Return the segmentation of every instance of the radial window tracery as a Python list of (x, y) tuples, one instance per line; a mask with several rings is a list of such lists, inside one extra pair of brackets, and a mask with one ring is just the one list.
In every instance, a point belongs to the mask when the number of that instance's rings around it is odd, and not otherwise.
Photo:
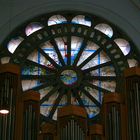
[[(112, 35), (117, 36), (113, 29), (114, 27), (109, 26), (106, 22), (94, 26), (94, 22), (99, 19), (90, 15), (89, 17), (83, 14), (79, 15), (62, 13), (58, 14), (50, 15), (44, 17), (44, 22), (41, 18), (37, 20), (41, 22), (31, 22), (26, 27), (25, 32), (14, 35), (19, 37), (8, 39), (3, 43), (8, 46), (4, 48), (5, 55), (0, 56), (1, 63), (15, 63), (21, 65), (21, 75), (23, 91), (32, 90), (38, 91), (40, 94), (40, 110), (41, 116), (51, 119), (57, 120), (57, 109), (70, 104), (84, 106), (90, 119), (91, 119), (99, 113), (102, 102), (103, 95), (108, 93), (115, 92), (120, 90), (119, 77), (121, 77), (124, 69), (128, 67), (132, 67), (138, 65), (139, 60), (133, 58), (134, 55), (129, 46), (133, 47), (133, 45), (121, 37), (113, 40)], [(26, 32), (27, 38), (23, 39), (21, 36)], [(99, 21), (95, 23), (100, 23)]]

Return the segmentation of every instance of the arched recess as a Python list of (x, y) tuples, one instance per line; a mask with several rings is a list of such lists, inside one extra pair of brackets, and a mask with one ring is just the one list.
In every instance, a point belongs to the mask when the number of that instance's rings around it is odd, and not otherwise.
[[(39, 15), (46, 13), (54, 12), (54, 8), (56, 12), (57, 11), (68, 11), (66, 10), (72, 11), (76, 11), (76, 12), (80, 11), (87, 12), (91, 14), (94, 14), (98, 16), (106, 19), (111, 22), (115, 24), (120, 28), (123, 29), (126, 34), (129, 34), (129, 36), (133, 41), (138, 48), (139, 53), (140, 53), (140, 49), (139, 46), (140, 42), (139, 38), (140, 34), (139, 32), (139, 28), (135, 28), (128, 19), (126, 21), (126, 18), (122, 16), (122, 13), (116, 12), (110, 9), (106, 5), (112, 5), (107, 3), (106, 4), (104, 7), (104, 4), (96, 1), (87, 1), (79, 0), (73, 1), (57, 0), (51, 1), (53, 0), (49, 0), (46, 2), (41, 2), (36, 6), (32, 6), (27, 8), (22, 10), (21, 12), (15, 10), (17, 9), (12, 9), (16, 11), (15, 14), (11, 15), (11, 17), (8, 22), (3, 24), (4, 25), (0, 27), (0, 31), (2, 35), (0, 38), (0, 42), (2, 42), (4, 39), (9, 33), (10, 32), (23, 23), (28, 20)], [(129, 3), (126, 3), (126, 5), (129, 9)], [(10, 30), (9, 29), (9, 21), (11, 25)]]

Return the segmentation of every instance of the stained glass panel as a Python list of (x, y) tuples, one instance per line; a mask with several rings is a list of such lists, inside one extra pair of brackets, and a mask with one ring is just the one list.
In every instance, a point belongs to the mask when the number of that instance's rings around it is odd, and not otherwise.
[(79, 37), (73, 36), (72, 35), (71, 42), (71, 63), (72, 65), (78, 53), (81, 48), (83, 41), (83, 39)]
[[(110, 59), (106, 54), (104, 51), (100, 51), (102, 52), (98, 53), (98, 55), (97, 55), (92, 59), (82, 68), (83, 70), (88, 68), (102, 64), (107, 62), (111, 60)], [(87, 53), (89, 53), (85, 56), (88, 58), (88, 56), (89, 56), (96, 51), (92, 50), (88, 50)]]
[(25, 91), (37, 86), (38, 84), (37, 85), (38, 81), (36, 80), (22, 80), (22, 87), (23, 91)]
[(100, 31), (106, 35), (111, 38), (113, 35), (113, 29), (107, 24), (102, 23), (97, 25), (96, 24), (95, 29), (96, 29)]
[(129, 67), (133, 67), (138, 66), (138, 61), (135, 59), (128, 59), (127, 62), (128, 60)]
[(1, 64), (4, 64), (9, 63), (10, 57), (2, 57), (1, 60)]
[(116, 86), (116, 82), (112, 80), (113, 81), (109, 80), (102, 81), (96, 80), (91, 81), (92, 84), (103, 88), (108, 90), (112, 92), (115, 92)]
[[(49, 112), (53, 106), (56, 99), (58, 95), (57, 91), (56, 93), (53, 94), (49, 97), (51, 98), (49, 98), (42, 104), (41, 105), (41, 111), (40, 109), (41, 114), (45, 115), (43, 116), (48, 116), (49, 114)], [(47, 112), (46, 113), (46, 111), (47, 111)]]
[(116, 76), (115, 70), (113, 66), (106, 66), (97, 70), (95, 70), (90, 72), (92, 76)]
[[(57, 64), (61, 64), (60, 63), (58, 59), (58, 57), (56, 53), (52, 44), (48, 41), (49, 42), (45, 42), (42, 46), (41, 44), (41, 47), (48, 56), (49, 54), (49, 57), (53, 59)], [(48, 62), (47, 61), (48, 65), (46, 66), (49, 66), (51, 64)]]
[(67, 22), (66, 18), (61, 15), (55, 15), (51, 17), (48, 19), (48, 26), (55, 25), (55, 24), (59, 24)]
[(79, 65), (84, 61), (93, 53), (100, 47), (94, 43), (89, 41), (87, 44), (87, 45), (80, 58), (77, 65)]
[[(50, 68), (53, 68), (54, 67), (52, 63), (51, 65), (51, 62), (46, 59), (41, 53), (36, 50), (32, 52), (27, 58), (27, 59), (42, 65), (46, 66)], [(50, 51), (46, 49), (44, 49), (44, 52), (48, 54), (49, 56), (53, 56), (53, 53), (54, 55), (52, 48)]]
[[(84, 89), (90, 93), (95, 99), (101, 103), (103, 95), (103, 93), (97, 90), (90, 87), (85, 87)], [(97, 83), (98, 87), (99, 85), (99, 80)], [(92, 82), (91, 82), (91, 83), (95, 84)]]
[(8, 44), (9, 45), (7, 45), (9, 52), (14, 53), (14, 52), (19, 45), (24, 39), (21, 37), (17, 37), (12, 39), (11, 39)]
[(32, 22), (34, 23), (30, 23), (25, 29), (25, 32), (27, 36), (28, 36), (39, 30), (43, 28), (43, 24), (42, 26), (41, 24), (37, 22)]
[(40, 90), (39, 91), (40, 95), (40, 99), (42, 99), (45, 95), (49, 94), (47, 93), (53, 89), (54, 88), (50, 86), (45, 88), (44, 88)]
[(88, 115), (89, 118), (92, 118), (97, 115), (100, 111), (101, 110), (97, 107), (86, 107), (86, 108)]
[(82, 101), (85, 106), (96, 106), (92, 101), (92, 100), (87, 97), (84, 93), (80, 92), (79, 93), (80, 97)]
[(66, 37), (62, 37), (60, 38), (56, 38), (55, 40), (59, 50), (65, 62), (67, 62), (67, 38)]
[[(71, 104), (74, 105), (79, 105), (79, 104), (76, 98), (72, 95), (71, 98)], [(78, 93), (77, 92), (77, 94), (78, 94)]]
[(130, 52), (130, 50), (131, 48), (129, 42), (124, 39), (122, 39), (118, 38), (120, 39), (115, 39), (114, 41), (119, 47), (125, 56), (126, 55)]
[(72, 19), (72, 23), (80, 24), (85, 25), (90, 27), (91, 25), (91, 19), (88, 17), (84, 15), (79, 15), (77, 16)]

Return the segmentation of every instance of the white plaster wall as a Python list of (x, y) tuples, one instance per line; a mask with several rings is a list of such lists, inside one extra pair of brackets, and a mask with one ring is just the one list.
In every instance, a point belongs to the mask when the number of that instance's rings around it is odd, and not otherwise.
[(125, 32), (126, 32), (133, 41), (140, 51), (140, 9), (134, 5), (131, 1), (132, 0), (0, 0), (0, 42), (2, 42), (4, 38), (8, 35), (9, 32), (25, 21), (37, 16), (41, 14), (48, 13), (53, 11), (66, 10), (78, 10), (87, 12), (103, 17), (118, 26)]

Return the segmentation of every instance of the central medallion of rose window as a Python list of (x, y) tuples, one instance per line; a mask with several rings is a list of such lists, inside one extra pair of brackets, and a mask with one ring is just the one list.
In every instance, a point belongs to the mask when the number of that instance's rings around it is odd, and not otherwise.
[(71, 70), (64, 70), (61, 74), (60, 78), (63, 83), (64, 83), (64, 85), (70, 86), (75, 84), (76, 83), (78, 78), (77, 79), (77, 75), (75, 71)]

